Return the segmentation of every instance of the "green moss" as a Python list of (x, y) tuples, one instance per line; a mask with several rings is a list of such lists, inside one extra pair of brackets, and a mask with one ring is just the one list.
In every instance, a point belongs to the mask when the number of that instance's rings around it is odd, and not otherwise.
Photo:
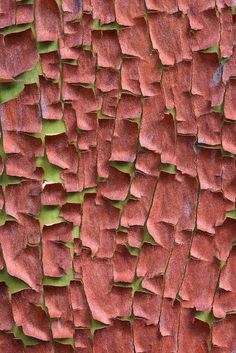
[(54, 339), (54, 341), (60, 343), (60, 344), (74, 347), (74, 339), (72, 338), (66, 338), (62, 339)]
[(119, 209), (119, 210), (123, 211), (127, 203), (127, 200), (123, 200), (125, 201), (111, 201), (112, 206)]
[(4, 171), (0, 177), (0, 185), (2, 186), (6, 186), (12, 184), (17, 184), (21, 183), (24, 179), (20, 178), (21, 177), (12, 176), (8, 176), (5, 171)]
[(122, 26), (121, 26), (116, 22), (111, 22), (113, 23), (103, 25), (101, 24), (99, 19), (95, 19), (93, 22), (92, 27), (93, 30), (118, 30), (122, 28)]
[(143, 289), (142, 284), (143, 278), (139, 277), (136, 277), (132, 283), (132, 288), (133, 294), (136, 292), (147, 292)]
[(91, 321), (91, 330), (92, 336), (93, 336), (96, 330), (102, 329), (107, 327), (109, 326), (105, 324), (92, 318)]
[(118, 229), (119, 232), (128, 233), (129, 229), (129, 228), (122, 226), (121, 225)]
[(148, 293), (148, 291), (142, 287), (142, 284), (143, 278), (139, 277), (135, 277), (135, 278), (131, 283), (123, 282), (115, 282), (114, 281), (113, 286), (118, 287), (129, 288), (133, 289), (132, 290), (133, 295), (135, 292), (141, 292)]
[(130, 175), (134, 174), (135, 167), (134, 166), (134, 162), (122, 162), (116, 161), (112, 161), (111, 160), (110, 165), (113, 167), (122, 172), (126, 173)]
[(195, 318), (196, 318), (201, 321), (208, 323), (210, 325), (211, 325), (216, 321), (217, 321), (212, 312), (210, 312), (198, 311), (197, 313), (196, 311)]
[(58, 183), (62, 183), (62, 180), (60, 175), (62, 171), (62, 169), (61, 168), (50, 163), (49, 162), (46, 156), (42, 156), (44, 157), (37, 157), (36, 160), (36, 166), (38, 167), (42, 167), (44, 171), (44, 173), (43, 180), (45, 181)]
[(4, 210), (0, 210), (0, 226), (4, 225), (6, 221), (14, 221), (15, 219), (15, 218), (5, 213)]
[(80, 236), (80, 228), (77, 226), (73, 226), (73, 230), (72, 233), (73, 239), (78, 239)]
[(17, 98), (24, 88), (24, 83), (22, 82), (12, 82), (10, 83), (0, 83), (0, 104), (4, 103), (10, 100)]
[(75, 192), (67, 193), (67, 202), (71, 203), (82, 204), (84, 202), (84, 198), (85, 194), (97, 193), (95, 192), (97, 191), (96, 187), (92, 188), (88, 188), (83, 190), (84, 191), (79, 192)]
[(9, 26), (5, 28), (1, 29), (0, 28), (0, 33), (4, 35), (8, 35), (9, 34), (22, 32), (30, 28), (32, 28), (32, 24), (30, 23), (26, 23), (28, 24), (22, 24)]
[(12, 294), (16, 293), (25, 289), (28, 289), (29, 287), (26, 283), (19, 279), (15, 277), (10, 275), (7, 271), (6, 267), (4, 267), (4, 269), (0, 271), (0, 282), (4, 282), (7, 286), (10, 293)]
[(37, 42), (37, 49), (40, 54), (48, 53), (56, 51), (58, 51), (59, 47), (59, 45), (57, 41), (49, 41), (45, 42)]
[(229, 218), (236, 219), (236, 210), (234, 210), (226, 212), (226, 217)]
[(53, 120), (43, 119), (42, 124), (42, 129), (40, 133), (34, 134), (35, 136), (43, 138), (46, 136), (44, 135), (52, 135), (50, 136), (57, 135), (62, 133), (66, 133), (66, 128), (65, 124), (63, 120)]
[(128, 244), (126, 244), (126, 246), (129, 252), (132, 256), (138, 256), (140, 252), (140, 249), (139, 248), (133, 247)]
[(215, 106), (214, 106), (211, 108), (213, 112), (220, 113), (224, 111), (224, 104), (222, 103), (221, 105)]
[(151, 235), (148, 231), (147, 226), (145, 226), (144, 229), (144, 243), (148, 243), (154, 245), (156, 245), (157, 244), (153, 237)]
[(220, 48), (218, 44), (215, 45), (204, 50), (201, 51), (204, 53), (215, 53), (219, 54), (220, 52)]
[(39, 217), (38, 217), (41, 227), (42, 227), (45, 225), (50, 225), (59, 223), (63, 222), (63, 218), (62, 218), (59, 216), (60, 212), (60, 208), (56, 206), (43, 206), (42, 208), (41, 206), (41, 211)]
[(165, 110), (165, 114), (172, 115), (173, 118), (176, 118), (176, 109), (174, 108), (170, 108), (172, 109), (167, 109)]
[(171, 174), (176, 174), (177, 169), (175, 165), (171, 164), (163, 163), (161, 163), (160, 167), (160, 171), (161, 171)]
[(27, 71), (17, 77), (17, 81), (20, 81), (24, 83), (25, 84), (31, 84), (35, 83), (39, 84), (39, 76), (42, 75), (42, 69), (40, 63), (37, 63), (33, 69), (29, 71)]
[(220, 260), (219, 262), (221, 270), (226, 264), (226, 261), (225, 260)]
[(21, 340), (25, 346), (30, 346), (39, 344), (39, 343), (43, 341), (41, 341), (33, 337), (32, 337), (25, 335), (23, 331), (21, 326), (17, 326), (16, 324), (13, 330), (14, 337)]
[(46, 276), (43, 279), (43, 285), (46, 285), (60, 287), (68, 286), (70, 283), (74, 278), (74, 273), (73, 269), (70, 269), (65, 276), (58, 278), (57, 278)]
[(67, 202), (71, 203), (82, 204), (83, 202), (84, 197), (84, 193), (82, 192), (72, 192), (67, 194)]
[(100, 109), (97, 113), (97, 118), (101, 120), (109, 120), (113, 119), (114, 121), (114, 118), (112, 118), (104, 114), (103, 113)]

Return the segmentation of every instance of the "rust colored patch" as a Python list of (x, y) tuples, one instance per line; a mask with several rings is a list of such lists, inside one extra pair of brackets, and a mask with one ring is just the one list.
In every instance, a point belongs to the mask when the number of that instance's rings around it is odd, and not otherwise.
[(213, 328), (212, 337), (212, 341), (215, 346), (225, 348), (225, 351), (231, 352), (235, 350), (235, 339), (234, 335), (236, 322), (235, 317), (235, 315), (228, 315), (225, 320), (214, 323)]
[(235, 208), (236, 192), (236, 80), (236, 0), (6, 0), (0, 1), (0, 300), (0, 353), (236, 353), (235, 329), (236, 293), (235, 277), (236, 259), (236, 212)]
[(130, 179), (129, 175), (121, 172), (116, 169), (111, 167), (110, 169), (109, 167), (109, 173), (108, 178), (106, 183), (102, 184), (99, 191), (103, 197), (108, 199), (111, 200), (121, 200), (119, 201), (125, 200), (126, 197), (128, 192)]
[(161, 336), (158, 327), (154, 325), (146, 325), (145, 321), (143, 320), (135, 320), (134, 325), (134, 343), (135, 351), (139, 353), (143, 352), (147, 350), (151, 353), (160, 353), (161, 351)]
[(52, 79), (58, 80), (59, 78), (59, 57), (57, 53), (58, 52), (50, 52), (52, 53), (47, 53), (40, 55), (42, 68), (44, 74), (47, 78)]
[(67, 134), (59, 134), (61, 135), (47, 136), (45, 140), (46, 147), (46, 151), (49, 162), (58, 166), (63, 169), (65, 169), (71, 172), (76, 172), (77, 170), (78, 160), (76, 150), (74, 145), (68, 143), (68, 139), (66, 135)]
[(97, 54), (98, 66), (109, 68), (117, 69), (120, 67), (121, 61), (120, 54), (120, 50), (117, 33), (116, 31), (93, 31), (92, 34), (93, 49)]
[(199, 230), (205, 231), (212, 234), (215, 234), (215, 226), (219, 226), (224, 222), (225, 216), (225, 212), (233, 208), (233, 204), (223, 198), (223, 196), (221, 192), (214, 193), (207, 190), (205, 190), (200, 193), (198, 212), (197, 219), (197, 226)]
[(86, 298), (82, 283), (75, 281), (71, 283), (70, 288), (70, 296), (71, 304), (73, 311), (74, 319), (74, 323), (75, 327), (89, 328), (90, 327), (91, 315), (88, 304), (86, 300)]
[(7, 353), (24, 353), (24, 347), (23, 343), (19, 340), (16, 340), (13, 334), (10, 333), (0, 332), (0, 348), (6, 352)]
[(236, 91), (236, 86), (234, 81), (232, 80), (230, 80), (226, 89), (225, 104), (224, 112), (227, 119), (232, 120), (236, 120), (235, 117), (235, 110), (236, 112), (235, 102), (233, 99), (233, 97)]
[(16, 12), (16, 24), (23, 24), (33, 22), (34, 18), (33, 11), (33, 6), (29, 4), (30, 5), (24, 4), (26, 5), (22, 4), (18, 6), (17, 5)]
[[(200, 24), (201, 22), (201, 28), (195, 32), (194, 32), (192, 36), (191, 47), (193, 51), (197, 51), (206, 49), (212, 47), (213, 47), (219, 43), (220, 37), (220, 21), (216, 13), (215, 9), (210, 9), (205, 11), (199, 12), (195, 18)], [(210, 36), (206, 35), (210, 32), (213, 34)]]
[[(117, 287), (112, 287), (113, 277), (112, 265), (109, 260), (105, 259), (88, 259), (86, 262), (82, 263), (83, 281), (86, 297), (91, 310), (92, 316), (97, 320), (102, 322), (106, 324), (111, 324), (111, 319), (121, 316), (129, 316), (131, 313), (131, 289), (127, 288)], [(96, 295), (98, 287), (102, 289), (102, 296)], [(94, 274), (92, 279), (90, 275), (92, 270), (93, 275)]]
[(26, 346), (25, 348), (25, 352), (28, 353), (39, 353), (43, 351), (45, 353), (53, 353), (53, 348), (52, 343), (47, 342), (45, 343), (40, 343), (34, 346)]
[(123, 29), (119, 32), (119, 41), (121, 48), (122, 53), (126, 55), (131, 56), (137, 57), (144, 60), (147, 58), (149, 53), (151, 49), (151, 43), (145, 21), (143, 18), (140, 18), (135, 20), (135, 24), (131, 27), (127, 27)]
[(14, 77), (19, 75), (26, 71), (33, 69), (37, 62), (39, 58), (36, 48), (35, 38), (33, 36), (31, 29), (22, 32), (16, 33), (12, 33), (5, 36), (0, 35), (0, 61), (1, 65), (0, 74), (0, 81), (12, 81)]
[(14, 1), (15, 0), (6, 0), (5, 2), (1, 4), (0, 13), (0, 28), (2, 28), (15, 24), (15, 21), (16, 5)]
[(217, 191), (221, 190), (221, 186), (222, 182), (221, 180), (222, 166), (222, 160), (221, 153), (219, 150), (211, 149), (200, 149), (197, 156), (197, 165), (198, 173), (200, 184), (201, 189), (204, 190), (204, 189), (213, 191)]
[(45, 300), (45, 304), (48, 310), (48, 313), (51, 318), (55, 319), (52, 324), (51, 328), (53, 337), (59, 339), (68, 338), (72, 338), (74, 332), (73, 321), (73, 317), (69, 299), (69, 292), (67, 287), (58, 287), (56, 288), (52, 286), (47, 286), (44, 288)]
[(144, 17), (145, 9), (144, 0), (135, 0), (131, 2), (128, 2), (124, 0), (115, 0), (115, 6), (116, 20), (120, 25), (127, 26), (133, 26), (135, 23), (135, 19), (137, 18)]
[(93, 9), (93, 18), (95, 19), (99, 19), (102, 24), (105, 24), (116, 21), (115, 20), (115, 15), (113, 2), (112, 2), (108, 0), (91, 0), (91, 5)]
[(150, 207), (156, 182), (154, 177), (138, 173), (132, 182), (130, 191), (134, 198), (130, 197), (121, 218), (121, 225), (125, 227), (136, 226), (134, 225), (140, 226), (144, 226), (148, 213), (149, 207)]
[(179, 331), (179, 347), (180, 351), (183, 350), (187, 353), (191, 353), (191, 348), (197, 351), (204, 353), (208, 353), (208, 346), (210, 338), (210, 330), (208, 324), (197, 320), (192, 318), (193, 311), (188, 309), (182, 309), (180, 314)]
[(180, 310), (181, 309), (179, 304), (177, 303), (172, 303), (171, 300), (165, 299), (164, 300), (162, 306), (162, 310), (160, 320), (160, 332), (162, 336), (162, 351), (167, 353), (169, 349), (170, 350), (176, 351), (178, 346), (178, 332), (179, 328)]
[(161, 61), (163, 65), (173, 65), (184, 60), (191, 60), (192, 57), (189, 40), (190, 38), (188, 30), (188, 24), (187, 19), (178, 15), (171, 15), (163, 13), (153, 13), (148, 16), (148, 20), (150, 32), (153, 48), (158, 50)]
[(0, 109), (1, 113), (1, 122), (3, 131), (13, 131), (29, 133), (36, 133), (41, 131), (42, 127), (42, 120), (39, 114), (39, 109), (38, 105), (39, 101), (39, 93), (36, 85), (27, 85), (22, 93), (17, 98), (10, 101), (1, 105)]
[(0, 311), (2, 319), (1, 323), (0, 324), (0, 329), (1, 331), (5, 330), (5, 331), (13, 329), (13, 324), (14, 324), (12, 312), (11, 304), (7, 286), (3, 283), (1, 281), (0, 286)]
[(1, 226), (0, 233), (0, 241), (2, 249), (3, 256), (6, 263), (6, 267), (9, 274), (22, 280), (35, 290), (38, 291), (41, 289), (42, 281), (42, 271), (41, 267), (39, 247), (30, 247), (27, 243), (27, 228), (15, 222), (6, 222), (5, 225)]
[[(180, 296), (183, 300), (183, 306), (187, 307), (194, 308), (199, 311), (210, 311), (217, 283), (219, 268), (219, 266), (217, 262), (205, 260), (191, 259), (188, 264), (187, 267), (183, 283), (179, 292)], [(203, 278), (202, 273), (206, 273)]]
[(59, 39), (61, 33), (60, 14), (58, 6), (56, 0), (37, 0), (35, 6), (35, 15), (36, 35), (38, 41), (55, 41)]
[(63, 243), (71, 241), (72, 235), (72, 224), (66, 223), (61, 223), (53, 225), (44, 227), (42, 236), (43, 238), (43, 255), (42, 259), (44, 275), (52, 277), (61, 277), (65, 275), (67, 271), (71, 268), (71, 260), (70, 249), (63, 244)]
[(154, 294), (149, 294), (136, 292), (134, 296), (133, 308), (135, 316), (143, 318), (147, 325), (157, 325), (159, 318), (161, 303), (161, 296)]
[(85, 329), (76, 330), (75, 335), (75, 342), (76, 352), (85, 352), (92, 353), (92, 339), (90, 331)]
[(44, 310), (39, 306), (41, 299), (41, 294), (35, 292), (29, 289), (30, 290), (24, 290), (12, 296), (12, 305), (14, 320), (18, 326), (22, 326), (23, 331), (26, 335), (37, 338), (43, 341), (49, 341), (51, 337), (50, 330), (49, 320)]
[(198, 117), (197, 121), (198, 129), (198, 142), (201, 143), (209, 145), (220, 145), (221, 143), (221, 134), (223, 115), (220, 113), (212, 113), (204, 115)]
[(163, 172), (160, 177), (154, 197), (153, 203), (148, 220), (147, 225), (151, 234), (155, 235), (155, 225), (158, 225), (158, 222), (164, 222), (176, 226), (176, 230), (192, 230), (194, 227), (195, 219), (196, 197), (195, 190), (196, 192), (196, 180), (188, 176), (164, 174)]
[(115, 126), (113, 137), (113, 141), (110, 160), (116, 161), (127, 162), (132, 162), (135, 160), (138, 136), (138, 126), (135, 122), (131, 122), (126, 120), (117, 120)]
[(169, 262), (166, 271), (166, 281), (164, 291), (164, 297), (168, 298), (175, 299), (178, 293), (185, 275), (185, 271), (188, 260), (188, 257), (191, 244), (191, 240), (192, 234), (189, 232), (183, 232), (175, 235), (175, 242)]
[(94, 353), (105, 352), (104, 347), (106, 347), (110, 352), (111, 350), (115, 353), (123, 353), (121, 352), (133, 353), (133, 348), (131, 336), (131, 327), (129, 322), (121, 321), (116, 320), (111, 327), (96, 331), (94, 339)]

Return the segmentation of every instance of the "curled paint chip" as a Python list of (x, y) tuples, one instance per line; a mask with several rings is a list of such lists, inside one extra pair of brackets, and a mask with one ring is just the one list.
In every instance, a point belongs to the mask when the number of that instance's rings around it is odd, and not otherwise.
[(0, 305), (0, 310), (1, 316), (3, 319), (0, 325), (0, 329), (1, 331), (5, 330), (5, 331), (13, 329), (14, 320), (13, 319), (12, 311), (9, 293), (8, 292), (8, 287), (4, 284), (6, 283), (0, 283), (0, 296), (1, 300)]
[(36, 35), (38, 41), (55, 41), (59, 39), (61, 32), (60, 12), (56, 0), (37, 0), (35, 4), (35, 15)]
[(99, 19), (101, 23), (102, 24), (106, 24), (112, 22), (114, 22), (115, 18), (114, 6), (113, 2), (112, 2), (108, 0), (91, 0), (91, 5), (93, 9), (93, 18), (95, 19)]
[(178, 15), (171, 15), (163, 13), (153, 13), (148, 16), (148, 21), (149, 27), (153, 48), (158, 50), (159, 55), (161, 61), (163, 65), (172, 65), (176, 63), (180, 62), (184, 60), (191, 60), (192, 56), (190, 48), (188, 25), (187, 19)]
[(235, 353), (235, 316), (236, 304), (235, 267), (236, 263), (235, 246), (236, 149), (235, 138), (235, 43), (235, 0), (51, 0), (21, 1), (5, 0), (0, 3), (0, 273), (0, 351), (8, 353), (171, 353)]
[(27, 85), (21, 94), (17, 98), (5, 103), (0, 107), (1, 115), (1, 121), (2, 127), (4, 131), (13, 131), (31, 133), (37, 133), (41, 131), (42, 127), (42, 120), (39, 113), (39, 109), (38, 105), (39, 99), (39, 94), (37, 86), (34, 84), (30, 85)]
[(235, 80), (230, 80), (229, 83), (226, 88), (225, 98), (225, 102), (224, 109), (225, 117), (230, 120), (235, 120), (235, 110), (236, 112), (235, 99), (232, 97), (235, 97), (236, 87)]
[[(112, 285), (113, 278), (112, 269), (112, 265), (109, 259), (89, 259), (82, 265), (83, 273), (83, 280), (86, 297), (92, 314), (93, 318), (106, 324), (111, 324), (112, 320), (120, 316), (129, 316), (131, 313), (131, 306), (132, 294), (130, 288), (114, 287)], [(98, 286), (102, 289), (102, 296), (96, 295)], [(92, 271), (94, 275), (92, 279), (90, 275), (91, 271)]]
[(228, 350), (229, 351), (231, 352), (235, 350), (235, 343), (234, 334), (236, 322), (235, 317), (235, 315), (227, 315), (225, 320), (214, 323), (213, 327), (212, 336), (212, 341), (215, 346), (225, 348), (227, 353)]
[(108, 68), (119, 69), (121, 63), (120, 52), (120, 48), (118, 40), (117, 32), (115, 30), (112, 30), (108, 31), (96, 31), (92, 32), (92, 39), (94, 51), (97, 53), (98, 66), (104, 67)]
[(132, 335), (131, 330), (131, 326), (129, 322), (121, 321), (116, 320), (111, 327), (102, 329), (95, 332), (94, 341), (94, 353), (98, 353), (102, 351), (104, 346), (111, 351), (111, 350), (115, 353), (123, 353), (121, 352), (133, 353), (133, 349), (131, 335)]
[(7, 0), (3, 3), (1, 4), (0, 13), (0, 28), (4, 28), (11, 25), (14, 25), (15, 23), (16, 4), (15, 4), (14, 0)]
[(134, 323), (134, 343), (135, 351), (139, 353), (146, 352), (144, 351), (148, 350), (152, 353), (160, 353), (161, 351), (161, 336), (158, 327), (154, 325), (146, 325), (145, 321), (143, 320), (138, 320), (136, 319)]
[(59, 287), (47, 286), (44, 288), (45, 298), (45, 304), (48, 310), (50, 318), (55, 319), (52, 324), (52, 333), (53, 337), (58, 339), (69, 338), (73, 337), (74, 330), (73, 321), (73, 317), (69, 299), (69, 292), (67, 287)]
[(69, 247), (66, 247), (65, 243), (71, 241), (72, 235), (72, 225), (68, 223), (60, 223), (44, 227), (43, 232), (42, 260), (44, 275), (52, 277), (61, 277), (65, 275), (67, 271), (71, 268), (71, 256)]
[(27, 229), (23, 226), (14, 222), (6, 222), (5, 225), (1, 226), (0, 235), (0, 240), (4, 259), (6, 263), (6, 267), (9, 274), (22, 280), (26, 283), (33, 289), (37, 291), (41, 290), (42, 280), (42, 273), (39, 248), (37, 247), (30, 247), (27, 243)]
[(157, 325), (159, 318), (161, 303), (161, 296), (160, 296), (153, 294), (142, 293), (136, 292), (134, 296), (134, 300), (133, 307), (135, 317), (139, 317), (143, 318), (147, 325)]
[(119, 41), (122, 53), (129, 56), (133, 56), (145, 60), (151, 50), (151, 42), (149, 37), (148, 32), (144, 18), (140, 18), (135, 20), (135, 24), (133, 26), (124, 28), (120, 30), (119, 35)]
[(38, 60), (38, 53), (37, 53), (35, 40), (31, 28), (21, 32), (15, 33), (11, 33), (5, 36), (0, 35), (0, 46), (1, 50), (0, 59), (1, 66), (0, 73), (0, 80), (7, 81), (12, 81), (12, 78), (17, 76), (21, 74), (34, 68)]
[(23, 332), (27, 335), (38, 339), (44, 341), (49, 341), (51, 337), (50, 329), (49, 320), (44, 310), (39, 306), (41, 299), (41, 294), (29, 289), (30, 290), (24, 290), (18, 293), (13, 294), (12, 299), (12, 305), (14, 320), (18, 326), (22, 326)]
[(230, 210), (234, 205), (229, 201), (224, 199), (221, 192), (212, 192), (208, 190), (205, 190), (200, 192), (199, 204), (197, 218), (197, 226), (199, 230), (207, 232), (211, 234), (215, 234), (215, 226), (219, 226), (219, 225), (223, 224), (225, 217), (225, 212)]
[(23, 343), (19, 340), (16, 340), (13, 334), (6, 333), (4, 332), (0, 332), (0, 348), (3, 350), (7, 353), (24, 353), (24, 347)]
[(175, 226), (177, 230), (190, 230), (194, 228), (195, 222), (196, 194), (196, 187), (197, 187), (195, 179), (184, 175), (174, 175), (162, 173), (160, 177), (154, 197), (153, 203), (147, 223), (150, 233), (155, 235), (155, 225), (159, 222), (165, 222)]

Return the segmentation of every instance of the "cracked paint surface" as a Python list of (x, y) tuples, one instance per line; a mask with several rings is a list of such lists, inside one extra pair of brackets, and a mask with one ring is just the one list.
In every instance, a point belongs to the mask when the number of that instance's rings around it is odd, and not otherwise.
[(235, 205), (236, 191), (236, 2), (232, 0), (5, 0), (0, 3), (0, 208), (0, 353), (234, 353), (236, 349), (236, 209)]

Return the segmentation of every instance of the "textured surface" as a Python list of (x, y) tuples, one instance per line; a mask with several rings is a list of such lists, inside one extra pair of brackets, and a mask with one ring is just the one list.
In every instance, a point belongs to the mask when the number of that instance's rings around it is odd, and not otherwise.
[(236, 187), (236, 1), (227, 0), (1, 0), (0, 5), (0, 114), (1, 121), (0, 198), (0, 348), (2, 353), (236, 353), (236, 213), (235, 207)]

